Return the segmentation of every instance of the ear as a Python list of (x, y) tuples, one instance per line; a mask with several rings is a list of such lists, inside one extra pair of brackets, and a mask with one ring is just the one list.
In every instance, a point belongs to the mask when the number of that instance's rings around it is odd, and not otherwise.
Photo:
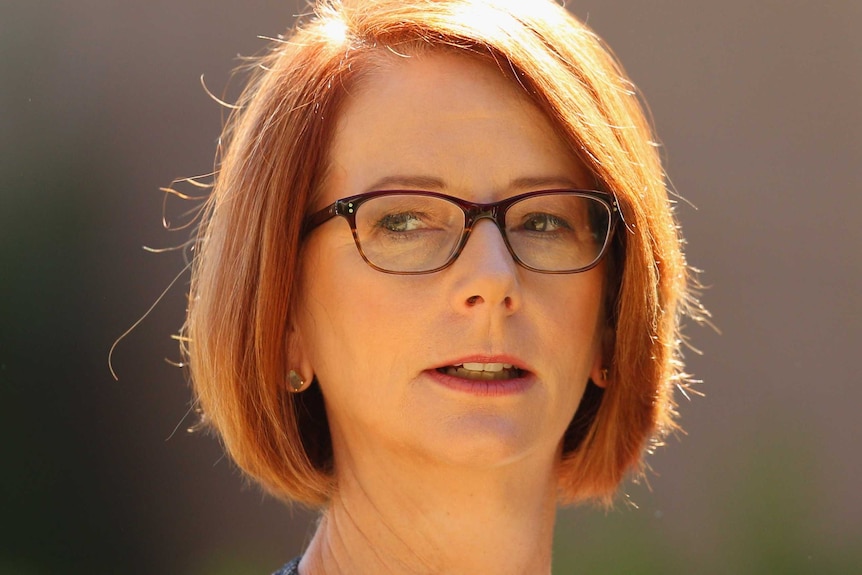
[(604, 388), (607, 386), (610, 375), (610, 369), (604, 365), (603, 355), (600, 351), (596, 355), (590, 374), (590, 378), (593, 383), (600, 388)]
[(595, 355), (594, 361), (590, 373), (590, 377), (593, 383), (601, 388), (606, 388), (610, 380), (611, 374), (611, 361), (614, 356), (615, 340), (615, 330), (607, 326), (603, 331), (599, 348)]
[(314, 376), (314, 370), (311, 361), (306, 342), (302, 332), (295, 321), (290, 321), (288, 325), (286, 343), (286, 359), (285, 374), (292, 370), (298, 373), (304, 381), (311, 382)]

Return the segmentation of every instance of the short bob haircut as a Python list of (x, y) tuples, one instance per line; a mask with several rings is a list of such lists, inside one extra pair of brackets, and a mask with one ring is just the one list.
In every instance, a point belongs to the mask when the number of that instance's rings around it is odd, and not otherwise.
[(698, 311), (656, 144), (634, 88), (599, 37), (552, 0), (331, 0), (317, 4), (315, 12), (248, 66), (249, 81), (225, 127), (219, 149), (214, 181), (195, 240), (188, 313), (182, 341), (203, 423), (215, 429), (235, 462), (274, 496), (314, 507), (325, 505), (337, 487), (324, 401), (317, 385), (302, 394), (290, 394), (286, 383), (292, 362), (288, 342), (304, 240), (303, 225), (327, 172), (329, 146), (341, 107), (351, 88), (389, 59), (442, 50), (484, 60), (496, 67), (534, 102), (595, 177), (596, 185), (616, 195), (622, 217), (607, 264), (605, 356), (610, 372), (605, 390), (590, 384), (564, 438), (559, 474), (559, 501), (563, 504), (592, 499), (609, 505), (624, 475), (643, 471), (643, 456), (677, 426), (673, 388), (685, 384), (680, 353), (679, 319), (684, 311)]

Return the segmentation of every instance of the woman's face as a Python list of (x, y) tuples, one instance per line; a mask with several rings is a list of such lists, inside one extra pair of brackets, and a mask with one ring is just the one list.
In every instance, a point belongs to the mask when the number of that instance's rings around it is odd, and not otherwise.
[[(357, 461), (420, 461), (484, 467), (553, 460), (590, 377), (599, 382), (603, 266), (578, 274), (551, 275), (529, 271), (515, 264), (497, 227), (488, 219), (479, 220), (459, 258), (447, 269), (426, 275), (389, 275), (372, 269), (361, 258), (346, 220), (336, 217), (313, 231), (304, 247), (301, 296), (294, 323), (293, 356), (306, 377), (315, 373), (324, 394), (338, 470)], [(349, 93), (332, 145), (328, 179), (315, 210), (344, 197), (379, 189), (433, 190), (475, 202), (491, 202), (524, 192), (555, 188), (590, 188), (593, 178), (554, 131), (548, 121), (493, 65), (452, 54), (428, 54), (409, 58), (394, 58)], [(489, 381), (472, 364), (505, 364)]]

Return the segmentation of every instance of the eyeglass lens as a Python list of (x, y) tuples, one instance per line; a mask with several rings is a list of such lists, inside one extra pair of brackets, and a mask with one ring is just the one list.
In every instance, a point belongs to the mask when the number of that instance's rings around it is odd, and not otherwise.
[[(386, 271), (414, 273), (437, 269), (447, 264), (459, 250), (466, 223), (466, 214), (460, 206), (449, 200), (434, 196), (398, 193), (374, 197), (361, 204), (356, 211), (356, 237), (361, 251), (371, 264)], [(504, 216), (506, 241), (512, 254), (526, 266), (541, 271), (574, 271), (591, 266), (601, 254), (607, 239), (611, 216), (608, 205), (595, 198), (575, 193), (555, 193), (531, 196), (510, 205)]]

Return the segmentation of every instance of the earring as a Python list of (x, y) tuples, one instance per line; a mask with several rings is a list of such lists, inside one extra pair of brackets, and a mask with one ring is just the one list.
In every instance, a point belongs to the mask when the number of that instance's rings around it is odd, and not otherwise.
[(305, 380), (294, 370), (290, 370), (288, 380), (289, 387), (291, 392), (295, 393), (299, 393), (305, 390), (307, 386), (310, 382)]
[(602, 381), (607, 381), (609, 377), (609, 372), (608, 368), (602, 368), (600, 372), (600, 376)]

